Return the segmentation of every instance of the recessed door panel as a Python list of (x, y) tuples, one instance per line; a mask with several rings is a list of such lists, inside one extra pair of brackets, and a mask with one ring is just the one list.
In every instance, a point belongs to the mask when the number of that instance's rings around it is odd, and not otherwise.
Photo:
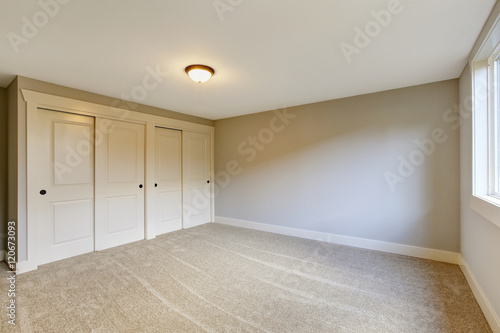
[(96, 222), (95, 227), (96, 251), (144, 239), (144, 143), (145, 125), (118, 121), (96, 118), (96, 128), (102, 129), (102, 140), (96, 147)]
[(156, 128), (156, 186), (156, 233), (161, 234), (181, 229), (182, 227), (182, 208), (181, 149), (181, 131), (161, 128)]
[(92, 129), (85, 124), (77, 124), (54, 122), (53, 124), (54, 130), (53, 134), (54, 170), (55, 185), (86, 184), (93, 184), (93, 173), (93, 148), (90, 141)]
[(38, 265), (94, 251), (94, 150), (93, 146), (94, 118), (66, 113), (39, 109), (38, 113), (37, 132), (37, 166), (38, 172), (37, 183), (39, 187), (37, 197), (37, 228), (39, 241), (37, 245)]
[(93, 200), (77, 200), (79, 201), (63, 202), (54, 203), (54, 244), (60, 245), (84, 239), (93, 238)]
[(184, 202), (186, 203), (183, 210), (184, 218), (184, 227), (187, 228), (192, 227), (210, 222), (210, 209), (211, 205), (209, 189), (201, 188), (197, 188), (195, 189), (188, 189), (184, 190)]
[(165, 192), (160, 194), (160, 199), (161, 211), (160, 209), (161, 216), (160, 223), (165, 224), (163, 223), (168, 223), (172, 221), (181, 219), (181, 197), (179, 191), (174, 191), (172, 192)]
[(189, 159), (187, 167), (188, 177), (191, 182), (196, 181), (202, 182), (206, 180), (207, 170), (206, 168), (207, 166), (205, 162), (208, 157), (206, 149), (206, 142), (205, 138), (189, 137), (187, 143), (189, 148), (188, 159)]
[(137, 170), (138, 142), (135, 129), (128, 129), (116, 128), (108, 134), (108, 182), (112, 183), (136, 182), (137, 178)]
[(137, 228), (137, 196), (120, 196), (120, 197), (107, 198), (107, 214), (108, 212), (107, 221), (107, 235), (132, 230)]

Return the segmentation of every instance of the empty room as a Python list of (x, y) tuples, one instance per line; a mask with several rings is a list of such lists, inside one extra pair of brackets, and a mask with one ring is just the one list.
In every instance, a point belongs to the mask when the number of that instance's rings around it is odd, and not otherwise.
[(500, 333), (500, 3), (494, 0), (384, 0), (362, 1), (334, 0), (157, 0), (135, 1), (8, 0), (0, 2), (0, 315), (0, 332), (179, 332)]

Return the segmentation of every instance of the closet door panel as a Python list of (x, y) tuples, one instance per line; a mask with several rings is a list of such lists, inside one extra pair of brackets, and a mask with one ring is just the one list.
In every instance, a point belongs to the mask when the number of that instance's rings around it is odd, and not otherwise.
[(37, 184), (39, 192), (37, 196), (37, 223), (38, 237), (37, 248), (38, 264), (43, 264), (94, 251), (94, 151), (93, 146), (94, 118), (66, 113), (40, 109), (36, 112), (38, 116), (37, 131)]
[(144, 125), (119, 121), (102, 119), (97, 118), (96, 128), (101, 130), (101, 141), (96, 144), (96, 251), (144, 239), (144, 178), (145, 130)]
[(182, 227), (182, 199), (181, 158), (181, 131), (162, 128), (156, 128), (156, 154), (155, 158), (156, 164), (156, 230), (157, 234), (161, 234), (181, 229)]
[(209, 134), (189, 132), (183, 132), (183, 224), (184, 228), (192, 227), (206, 223), (211, 222), (211, 200), (210, 189), (211, 143)]

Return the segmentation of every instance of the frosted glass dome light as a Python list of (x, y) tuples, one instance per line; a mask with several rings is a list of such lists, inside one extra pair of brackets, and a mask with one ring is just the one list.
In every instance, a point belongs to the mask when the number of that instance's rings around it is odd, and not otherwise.
[(214, 71), (211, 67), (203, 65), (191, 65), (185, 68), (186, 72), (192, 80), (198, 83), (203, 83), (207, 81), (214, 75)]

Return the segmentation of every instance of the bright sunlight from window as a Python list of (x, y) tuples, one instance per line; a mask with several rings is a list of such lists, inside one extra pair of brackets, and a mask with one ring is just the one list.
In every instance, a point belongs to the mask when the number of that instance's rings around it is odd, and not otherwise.
[(500, 199), (500, 111), (500, 54), (495, 54), (494, 68), (492, 70), (493, 80), (489, 83), (493, 85), (488, 88), (496, 95), (491, 97), (495, 100), (491, 105), (491, 109), (489, 113), (489, 118), (488, 120), (490, 124), (489, 128), (490, 132), (488, 133), (490, 146), (490, 152), (488, 157), (489, 161), (490, 178), (490, 194)]

